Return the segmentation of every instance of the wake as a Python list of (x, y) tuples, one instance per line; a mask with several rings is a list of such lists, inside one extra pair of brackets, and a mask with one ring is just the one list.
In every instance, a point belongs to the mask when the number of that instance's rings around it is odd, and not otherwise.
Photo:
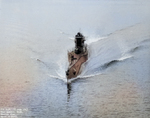
[[(93, 40), (92, 38), (88, 40), (88, 46), (89, 56), (87, 62), (84, 63), (81, 67), (81, 74), (80, 74), (75, 78), (70, 79), (68, 82), (71, 82), (79, 78), (83, 79), (84, 78), (88, 78), (96, 76), (102, 74), (106, 68), (110, 67), (113, 64), (118, 62), (123, 61), (132, 57), (132, 55), (126, 54), (123, 55), (120, 51), (116, 52), (116, 54), (114, 54), (110, 51), (113, 49), (109, 49), (110, 45), (107, 43), (109, 45), (102, 49), (101, 48), (105, 46), (102, 46), (107, 44), (100, 43), (108, 39), (105, 37), (104, 39), (103, 37)], [(53, 75), (48, 74), (49, 77), (60, 79), (64, 81), (65, 82), (67, 82), (66, 74), (65, 72), (67, 69), (68, 65), (67, 56), (62, 56), (61, 61), (60, 59), (57, 63), (58, 67), (58, 70), (55, 70), (56, 74), (55, 76)], [(114, 44), (114, 47), (110, 47), (113, 48), (116, 46)], [(119, 50), (121, 49), (116, 49)]]
[[(145, 41), (146, 42), (149, 41), (149, 32), (145, 30), (144, 34), (140, 33), (144, 30), (144, 26), (140, 24), (137, 25), (120, 30), (108, 35), (109, 36), (103, 37), (91, 37), (86, 40), (86, 42), (88, 46), (88, 59), (81, 67), (81, 74), (76, 77), (77, 78), (72, 78), (72, 79), (68, 81), (71, 82), (79, 78), (88, 78), (96, 76), (104, 73), (107, 68), (110, 68), (118, 63), (123, 62), (126, 60), (131, 58), (134, 57), (134, 52), (139, 50), (142, 44), (143, 46)], [(57, 68), (55, 68), (55, 74), (48, 74), (49, 77), (60, 79), (64, 81), (65, 82), (67, 82), (66, 74), (65, 72), (67, 69), (68, 66), (67, 51), (66, 54), (62, 54), (61, 58), (60, 60), (56, 62), (57, 66)]]

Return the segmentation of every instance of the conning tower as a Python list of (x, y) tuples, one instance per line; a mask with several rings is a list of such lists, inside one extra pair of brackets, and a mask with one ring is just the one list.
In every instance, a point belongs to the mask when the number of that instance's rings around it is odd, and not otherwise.
[(79, 31), (75, 37), (75, 53), (78, 54), (82, 53), (83, 51), (85, 38)]

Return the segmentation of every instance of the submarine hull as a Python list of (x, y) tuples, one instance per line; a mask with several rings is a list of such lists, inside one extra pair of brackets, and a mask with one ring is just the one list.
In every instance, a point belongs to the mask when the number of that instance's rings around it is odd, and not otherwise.
[(86, 49), (85, 51), (79, 54), (76, 54), (75, 51), (68, 52), (68, 58), (69, 66), (67, 72), (66, 70), (66, 75), (67, 79), (75, 78), (76, 77), (80, 74), (81, 70), (80, 70), (83, 63), (87, 61), (88, 57), (88, 53)]

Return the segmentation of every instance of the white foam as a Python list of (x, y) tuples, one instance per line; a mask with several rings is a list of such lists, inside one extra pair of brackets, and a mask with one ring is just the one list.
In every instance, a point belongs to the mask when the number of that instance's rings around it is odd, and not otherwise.
[(117, 60), (121, 61), (125, 60), (132, 57), (134, 56), (132, 55), (125, 55), (127, 56), (123, 56)]
[(89, 46), (90, 44), (98, 41), (104, 39), (108, 37), (99, 37), (97, 38), (88, 38), (86, 41), (86, 42)]

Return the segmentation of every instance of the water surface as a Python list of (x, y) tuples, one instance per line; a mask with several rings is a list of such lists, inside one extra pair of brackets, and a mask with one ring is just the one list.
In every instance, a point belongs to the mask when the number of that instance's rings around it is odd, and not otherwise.
[[(117, 1), (99, 1), (95, 0), (91, 1), (77, 0), (72, 1), (66, 0), (61, 1), (35, 0), (0, 0), (0, 83), (0, 107), (2, 111), (7, 111), (8, 108), (25, 109), (23, 113), (16, 114), (15, 116), (19, 118), (27, 117), (28, 118), (75, 118), (79, 117), (84, 118), (115, 117), (123, 117), (127, 118), (131, 117), (142, 118), (150, 117), (150, 61), (150, 16), (150, 2), (146, 0), (144, 1), (139, 0), (125, 1), (115, 0)], [(67, 58), (67, 51), (72, 49), (74, 45), (73, 39), (78, 31), (82, 32), (85, 36), (89, 52), (89, 60), (83, 65), (83, 69), (81, 75), (74, 79), (67, 85), (65, 74), (68, 65)]]

